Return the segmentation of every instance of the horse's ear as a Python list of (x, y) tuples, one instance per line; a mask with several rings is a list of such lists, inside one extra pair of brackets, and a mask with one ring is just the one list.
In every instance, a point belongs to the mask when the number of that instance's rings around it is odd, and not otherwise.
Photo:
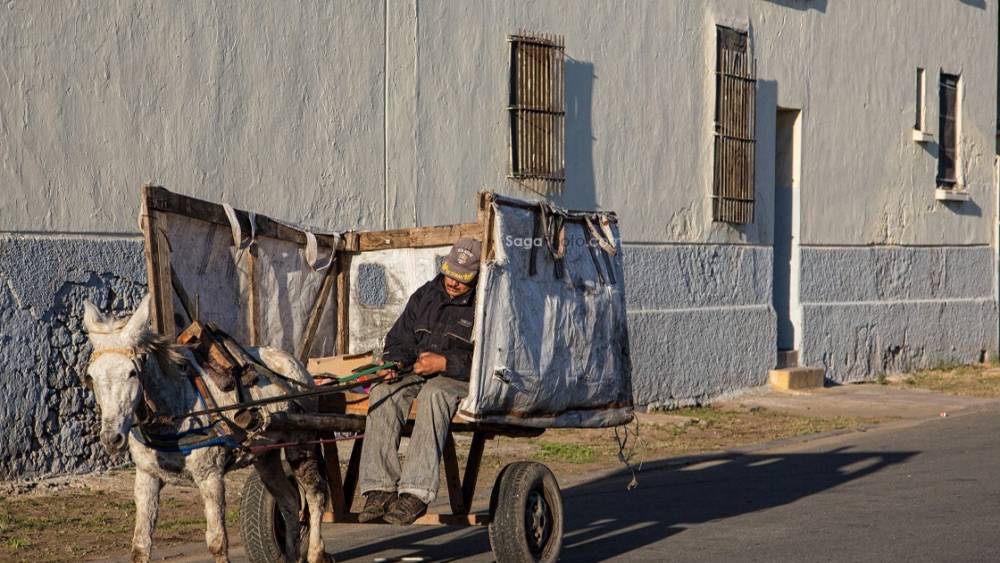
[(138, 306), (126, 325), (124, 331), (130, 337), (136, 338), (148, 328), (150, 312), (150, 296), (148, 293), (140, 302)]
[(83, 322), (85, 330), (89, 333), (92, 332), (105, 322), (104, 316), (96, 306), (88, 300), (84, 300), (84, 311)]

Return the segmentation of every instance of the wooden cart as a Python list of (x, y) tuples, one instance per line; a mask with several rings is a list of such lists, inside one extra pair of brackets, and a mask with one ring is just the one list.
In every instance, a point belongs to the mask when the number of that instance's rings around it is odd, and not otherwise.
[[(487, 512), (473, 513), (471, 509), (486, 441), (496, 436), (531, 437), (543, 433), (539, 428), (477, 424), (455, 419), (444, 449), (443, 462), (450, 512), (425, 514), (416, 524), (462, 526), (488, 526), (491, 545), (498, 562), (556, 561), (560, 552), (563, 530), (562, 502), (558, 485), (550, 470), (538, 462), (520, 461), (505, 466), (495, 480)], [(160, 187), (146, 185), (142, 191), (142, 222), (154, 327), (162, 334), (177, 334), (177, 321), (199, 308), (191, 290), (172, 269), (171, 253), (176, 251), (165, 226), (176, 220), (194, 220), (229, 229), (234, 215), (245, 232), (302, 246), (309, 241), (302, 230), (262, 215), (255, 215), (252, 226), (248, 214), (206, 201), (174, 193)], [(483, 257), (492, 252), (492, 193), (478, 195), (478, 220), (474, 223), (434, 227), (345, 233), (342, 237), (314, 235), (321, 243), (337, 246), (337, 261), (323, 274), (294, 351), (303, 362), (315, 367), (317, 361), (311, 355), (317, 331), (332, 298), (335, 309), (336, 349), (342, 354), (348, 350), (351, 302), (351, 261), (363, 253), (391, 249), (413, 249), (450, 246), (460, 235), (473, 235), (483, 241)], [(357, 514), (351, 511), (356, 495), (367, 403), (364, 397), (348, 393), (322, 397), (320, 413), (277, 416), (272, 423), (287, 430), (308, 432), (321, 438), (331, 499), (323, 521), (333, 523), (357, 523)], [(241, 534), (251, 562), (280, 561), (284, 527), (277, 506), (256, 473), (248, 481), (242, 494), (240, 517)], [(255, 246), (247, 247), (246, 264), (248, 279), (240, 293), (246, 340), (251, 346), (261, 343), (259, 322), (262, 300), (258, 280)], [(471, 433), (472, 437), (464, 472), (460, 468), (453, 432)], [(336, 440), (353, 439), (353, 449), (343, 472)], [(412, 429), (412, 416), (403, 433)]]

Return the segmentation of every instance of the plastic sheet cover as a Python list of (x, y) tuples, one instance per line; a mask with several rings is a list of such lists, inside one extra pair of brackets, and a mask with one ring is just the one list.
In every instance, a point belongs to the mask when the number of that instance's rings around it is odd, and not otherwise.
[[(249, 344), (249, 320), (246, 315), (249, 289), (248, 252), (235, 249), (230, 228), (192, 218), (172, 214), (167, 222), (166, 231), (171, 251), (171, 266), (194, 304), (202, 321), (212, 322), (241, 342)], [(305, 325), (327, 270), (315, 271), (307, 263), (304, 246), (281, 240), (258, 236), (255, 241), (257, 294), (260, 302), (257, 321), (259, 345), (278, 347), (295, 355), (304, 336)], [(312, 357), (335, 354), (336, 300), (331, 294), (328, 298), (310, 353)], [(174, 312), (182, 318), (177, 319), (177, 330), (183, 329), (188, 323), (180, 303), (175, 297)], [(331, 249), (321, 248), (325, 257)]]
[[(564, 222), (565, 252), (560, 273), (549, 248), (533, 237), (538, 209), (498, 198), (493, 202), (495, 259), (484, 263), (477, 291), (476, 348), (468, 397), (460, 405), (460, 415), (468, 420), (536, 427), (605, 427), (628, 423), (633, 417), (631, 375), (620, 239), (615, 215), (607, 214), (615, 251), (607, 252), (595, 243), (585, 223), (574, 221)], [(532, 254), (535, 262), (535, 274), (529, 273)]]

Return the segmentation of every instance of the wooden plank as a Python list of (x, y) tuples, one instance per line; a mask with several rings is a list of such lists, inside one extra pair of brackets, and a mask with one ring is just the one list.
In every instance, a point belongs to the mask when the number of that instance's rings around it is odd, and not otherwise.
[(157, 298), (158, 296), (157, 306), (160, 314), (158, 318), (158, 327), (163, 335), (173, 338), (176, 334), (174, 315), (172, 283), (171, 252), (166, 233), (167, 222), (168, 218), (154, 212), (155, 217), (155, 228), (153, 237), (157, 241), (155, 251), (155, 265), (158, 273), (155, 279)]
[(473, 513), (471, 514), (426, 514), (418, 518), (414, 523), (420, 525), (436, 525), (459, 526), (485, 526), (491, 523), (491, 519), (488, 513)]
[(486, 440), (486, 433), (477, 430), (473, 435), (462, 482), (462, 495), (464, 507), (471, 508), (479, 473), (481, 463), (484, 452)]
[[(359, 354), (309, 358), (306, 363), (307, 371), (314, 376), (326, 376), (330, 374), (341, 376), (349, 375), (353, 370), (372, 363), (374, 359), (373, 353), (370, 351)], [(357, 395), (360, 397), (367, 397), (367, 395)]]
[(327, 443), (323, 445), (323, 454), (326, 470), (326, 477), (329, 487), (329, 502), (327, 510), (332, 514), (331, 522), (341, 522), (350, 509), (345, 503), (344, 486), (340, 465), (338, 448), (336, 443)]
[(480, 192), (480, 223), (479, 227), (482, 246), (481, 254), (482, 258), (481, 263), (484, 263), (493, 259), (494, 255), (493, 241), (494, 221), (494, 211), (492, 205), (495, 196), (490, 192)]
[[(171, 192), (161, 186), (144, 186), (144, 197), (149, 209), (188, 217), (229, 227), (229, 223), (222, 205), (188, 196)], [(292, 242), (302, 245), (306, 245), (306, 237), (300, 230), (285, 225), (265, 215), (256, 214), (256, 235)], [(328, 247), (333, 244), (334, 237), (322, 234), (316, 234), (317, 240)], [(342, 238), (338, 246), (338, 250), (346, 249), (346, 238)]]
[[(305, 430), (325, 433), (348, 432), (360, 432), (364, 430), (368, 403), (366, 395), (347, 392), (321, 396), (327, 408), (322, 413), (290, 413), (284, 412), (272, 414), (270, 423), (273, 428), (292, 431)], [(474, 422), (469, 422), (457, 415), (453, 418), (450, 428), (453, 433), (481, 432), (487, 437), (497, 435), (512, 437), (534, 437), (544, 433), (544, 428)], [(403, 430), (404, 435), (408, 435), (412, 430), (416, 410), (412, 408)]]
[(453, 514), (466, 514), (468, 509), (465, 503), (459, 471), (459, 465), (454, 440), (451, 432), (449, 432), (444, 445), (443, 456), (445, 475), (449, 500)]
[[(417, 525), (430, 525), (463, 527), (476, 526), (487, 526), (493, 521), (488, 513), (478, 513), (457, 515), (449, 514), (428, 513), (418, 518), (414, 523)], [(353, 513), (345, 514), (343, 520), (337, 520), (332, 512), (324, 512), (323, 523), (353, 524), (357, 523), (358, 513)], [(384, 521), (379, 520), (369, 523), (373, 525), (388, 525)]]
[(336, 349), (338, 354), (344, 355), (350, 353), (349, 347), (350, 339), (350, 275), (352, 255), (346, 253), (338, 257), (336, 282), (337, 296), (337, 302)]
[(160, 284), (158, 282), (160, 271), (157, 266), (158, 250), (158, 237), (154, 235), (157, 231), (156, 218), (149, 205), (149, 186), (143, 186), (141, 196), (141, 208), (140, 221), (143, 234), (144, 250), (147, 272), (147, 284), (152, 306), (150, 311), (151, 319), (151, 325), (157, 333), (164, 334), (159, 291)]
[(323, 414), (276, 412), (269, 417), (269, 427), (278, 430), (283, 430), (293, 432), (308, 431), (326, 434), (334, 434), (340, 432), (363, 432), (365, 428), (365, 417), (351, 414)]
[(481, 228), (477, 222), (460, 224), (439, 226), (410, 228), (381, 231), (371, 231), (358, 233), (359, 237), (359, 243), (358, 250), (362, 252), (368, 251), (401, 248), (420, 248), (452, 245), (460, 236), (480, 236)]
[(246, 264), (248, 279), (248, 288), (246, 312), (247, 316), (247, 320), (248, 338), (250, 346), (256, 346), (260, 345), (259, 334), (259, 298), (256, 268), (257, 254), (257, 244), (252, 244), (247, 250), (247, 260)]
[(363, 444), (363, 438), (358, 438), (354, 443), (345, 476), (343, 489), (345, 506), (348, 510), (352, 507), (359, 478), (360, 463)]
[(301, 362), (306, 363), (321, 321), (329, 296), (340, 271), (343, 256), (340, 256), (326, 271), (319, 290), (315, 298), (306, 323), (297, 356)]

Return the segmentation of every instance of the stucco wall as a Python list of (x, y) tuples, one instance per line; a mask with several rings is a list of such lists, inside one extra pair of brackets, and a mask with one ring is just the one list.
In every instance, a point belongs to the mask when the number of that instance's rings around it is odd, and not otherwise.
[[(996, 4), (971, 2), (790, 0), (675, 2), (588, 2), (586, 11), (574, 2), (452, 2), (445, 0), (375, 2), (359, 1), (259, 4), (236, 9), (226, 3), (10, 3), (0, 24), (1, 69), (10, 89), (0, 102), (0, 182), (8, 194), (0, 204), (0, 231), (134, 233), (138, 186), (145, 181), (326, 227), (383, 227), (450, 223), (471, 219), (473, 193), (487, 187), (529, 196), (507, 180), (507, 33), (529, 28), (567, 37), (567, 187), (557, 201), (576, 207), (601, 207), (620, 211), (629, 242), (769, 242), (771, 183), (767, 163), (757, 166), (758, 219), (751, 226), (736, 228), (711, 222), (708, 197), (711, 182), (714, 24), (721, 23), (750, 29), (759, 79), (774, 90), (773, 100), (761, 99), (760, 120), (769, 121), (775, 105), (803, 108), (802, 237), (803, 244), (989, 244), (992, 210), (992, 160), (996, 111)], [(962, 138), (963, 174), (973, 201), (949, 206), (932, 200), (937, 147), (910, 140), (917, 66), (928, 69), (927, 122), (932, 134), (937, 130), (937, 75), (940, 70), (963, 73)], [(765, 129), (758, 134), (758, 159), (773, 154), (773, 138)]]
[[(801, 202), (801, 243), (806, 245), (863, 244), (923, 245), (950, 244), (991, 244), (995, 200), (993, 163), (997, 100), (997, 3), (923, 0), (870, 1), (866, 0), (771, 1), (753, 2), (752, 28), (760, 79), (773, 82), (778, 106), (802, 109)], [(934, 201), (939, 113), (938, 78), (941, 71), (962, 75), (961, 126), (962, 172), (971, 202), (946, 204)], [(918, 145), (911, 137), (915, 111), (916, 68), (926, 68), (926, 128), (936, 141)]]
[(0, 400), (0, 480), (100, 469), (125, 460), (109, 458), (97, 440), (99, 420), (92, 394), (80, 383), (90, 352), (90, 346), (82, 330), (83, 300), (89, 299), (105, 311), (121, 314), (129, 313), (145, 292), (145, 267), (142, 257), (142, 243), (133, 239), (110, 239), (96, 240), (38, 237), (2, 236), (0, 242)]
[[(575, 2), (451, 2), (438, 0), (419, 3), (417, 24), (387, 49), (389, 61), (408, 61), (398, 72), (415, 74), (419, 80), (394, 82), (401, 87), (388, 91), (389, 101), (396, 99), (416, 116), (397, 125), (408, 128), (409, 150), (397, 155), (407, 173), (388, 176), (391, 223), (403, 225), (454, 222), (456, 214), (441, 201), (470, 201), (475, 192), (486, 187), (527, 198), (533, 195), (507, 179), (509, 134), (507, 113), (509, 48), (505, 35), (524, 29), (561, 34), (566, 37), (566, 178), (565, 190), (551, 198), (568, 207), (613, 209), (623, 217), (623, 238), (630, 242), (768, 242), (771, 222), (767, 192), (763, 193), (756, 223), (739, 228), (711, 222), (709, 193), (711, 180), (714, 38), (711, 13), (721, 5), (725, 21), (747, 21), (748, 2), (634, 2), (624, 10), (619, 2), (589, 1), (583, 11)], [(460, 216), (464, 221), (475, 217), (471, 208)], [(393, 67), (390, 63), (389, 80), (393, 82)]]
[(624, 250), (627, 300), (633, 367), (633, 389), (637, 404), (647, 407), (673, 406), (707, 402), (720, 396), (766, 383), (768, 370), (774, 366), (776, 351), (776, 324), (771, 302), (770, 272), (772, 267), (771, 247), (744, 245), (627, 245)]
[(993, 293), (996, 274), (992, 247), (894, 247), (890, 248), (838, 247), (808, 248), (802, 250), (802, 302), (803, 330), (800, 357), (806, 364), (824, 367), (829, 378), (835, 381), (856, 381), (870, 379), (875, 375), (930, 367), (943, 363), (968, 363), (980, 361), (997, 350), (997, 304)]
[(364, 0), (340, 0), (241, 4), (222, 2), (7, 2), (0, 21), (0, 71), (6, 90), (0, 101), (0, 231), (135, 233), (140, 184), (154, 181), (178, 191), (328, 228), (374, 228), (383, 226), (383, 3)]
[[(389, 177), (392, 222), (401, 224), (449, 222), (454, 214), (439, 201), (467, 201), (475, 191), (487, 185), (517, 194), (518, 190), (505, 176), (508, 141), (506, 115), (508, 48), (503, 36), (511, 30), (536, 29), (567, 36), (567, 187), (559, 199), (571, 206), (597, 206), (620, 211), (629, 242), (746, 242), (766, 245), (770, 240), (774, 141), (773, 114), (777, 106), (803, 109), (801, 171), (803, 244), (989, 244), (994, 203), (992, 160), (996, 110), (996, 5), (988, 3), (917, 1), (774, 0), (747, 2), (638, 2), (623, 10), (619, 3), (596, 1), (580, 12), (567, 2), (528, 3), (420, 2), (419, 21), (388, 53), (391, 61), (408, 61), (398, 72), (414, 74), (419, 80), (399, 83), (388, 95), (417, 116), (398, 124), (409, 128), (412, 151), (399, 157), (417, 162), (410, 174)], [(715, 24), (726, 24), (750, 30), (762, 89), (758, 110), (757, 219), (753, 225), (737, 228), (711, 223), (708, 197), (711, 183)], [(934, 202), (937, 145), (912, 142), (916, 67), (927, 68), (926, 120), (930, 133), (938, 134), (937, 72), (962, 72), (962, 172), (973, 201), (958, 205)]]

